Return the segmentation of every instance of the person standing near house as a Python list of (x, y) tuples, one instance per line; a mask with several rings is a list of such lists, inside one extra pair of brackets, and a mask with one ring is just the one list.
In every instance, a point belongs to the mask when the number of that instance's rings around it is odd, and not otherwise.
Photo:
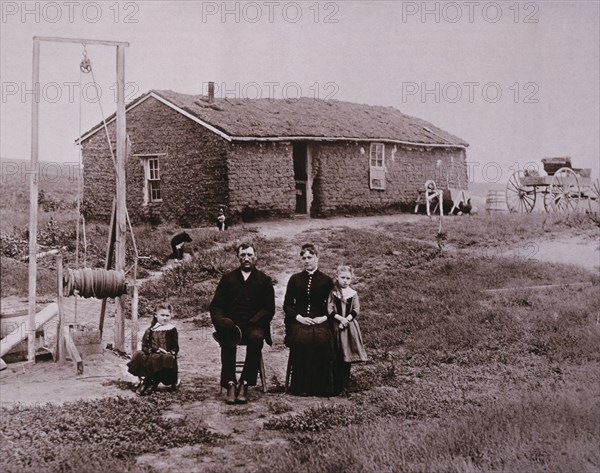
[(336, 366), (331, 327), (327, 309), (327, 298), (333, 288), (333, 280), (318, 269), (318, 252), (313, 244), (308, 243), (301, 246), (300, 255), (304, 270), (291, 276), (288, 283), (284, 301), (285, 324), (286, 330), (285, 343), (290, 349), (289, 365), (291, 369), (290, 393), (298, 395), (330, 396), (339, 394), (334, 383), (334, 370)]
[[(271, 346), (272, 342), (270, 324), (275, 312), (275, 299), (273, 285), (271, 278), (255, 267), (257, 258), (256, 248), (251, 244), (243, 243), (237, 247), (236, 252), (240, 267), (222, 276), (210, 305), (211, 318), (216, 330), (215, 337), (221, 346), (221, 386), (227, 389), (226, 403), (247, 403), (247, 387), (256, 385), (262, 349), (265, 341)], [(238, 383), (235, 370), (237, 344), (247, 345), (246, 356), (242, 373)]]
[(217, 227), (219, 231), (224, 231), (228, 228), (227, 221), (224, 211), (223, 207), (219, 207), (218, 214), (216, 220)]

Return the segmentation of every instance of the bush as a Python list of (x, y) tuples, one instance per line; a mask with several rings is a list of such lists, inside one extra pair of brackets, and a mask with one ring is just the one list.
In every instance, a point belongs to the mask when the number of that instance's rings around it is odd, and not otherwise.
[(310, 408), (298, 414), (289, 415), (282, 418), (269, 421), (264, 424), (264, 429), (274, 430), (278, 430), (295, 433), (308, 432), (318, 432), (340, 426), (344, 426), (361, 423), (367, 420), (367, 417), (362, 413), (353, 405), (337, 405), (323, 405), (316, 407)]
[(28, 252), (28, 234), (27, 230), (15, 227), (11, 233), (0, 235), (0, 247), (1, 255), (5, 257), (19, 259)]
[[(42, 248), (61, 248), (65, 247), (69, 251), (74, 251), (76, 238), (75, 229), (65, 224), (60, 224), (52, 217), (45, 225), (38, 227), (37, 243)], [(2, 234), (0, 237), (2, 256), (13, 258), (21, 258), (28, 254), (29, 250), (29, 229), (14, 227), (12, 232), (7, 234)]]
[(39, 191), (38, 198), (38, 204), (44, 212), (53, 212), (76, 208), (76, 202), (56, 198), (47, 195), (43, 189)]

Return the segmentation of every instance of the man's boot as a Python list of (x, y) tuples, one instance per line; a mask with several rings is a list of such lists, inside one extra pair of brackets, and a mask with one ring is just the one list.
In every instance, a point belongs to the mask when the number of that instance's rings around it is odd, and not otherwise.
[(231, 381), (228, 383), (227, 392), (226, 403), (229, 404), (234, 404), (236, 401), (236, 387), (235, 382)]
[(247, 395), (248, 385), (246, 381), (240, 381), (237, 391), (236, 402), (240, 404), (244, 404), (248, 402)]

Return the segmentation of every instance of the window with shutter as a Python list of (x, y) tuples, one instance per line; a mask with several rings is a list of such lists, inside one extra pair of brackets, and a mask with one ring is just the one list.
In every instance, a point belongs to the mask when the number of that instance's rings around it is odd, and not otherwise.
[(370, 189), (385, 190), (386, 186), (385, 163), (385, 146), (381, 143), (371, 143), (370, 148)]

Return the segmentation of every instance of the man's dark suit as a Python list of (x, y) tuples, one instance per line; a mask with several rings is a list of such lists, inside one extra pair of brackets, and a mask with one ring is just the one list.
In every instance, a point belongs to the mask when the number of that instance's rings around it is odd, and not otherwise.
[[(244, 367), (240, 380), (246, 381), (250, 386), (256, 385), (263, 340), (271, 346), (272, 342), (270, 324), (275, 312), (275, 302), (273, 284), (271, 278), (254, 267), (245, 281), (240, 268), (224, 275), (219, 283), (210, 306), (210, 314), (218, 336), (237, 325), (242, 330), (242, 344), (247, 344), (247, 353)], [(227, 388), (229, 382), (236, 382), (235, 375), (235, 366), (236, 346), (225, 346), (222, 342), (221, 347), (222, 368), (221, 373), (221, 385)]]

